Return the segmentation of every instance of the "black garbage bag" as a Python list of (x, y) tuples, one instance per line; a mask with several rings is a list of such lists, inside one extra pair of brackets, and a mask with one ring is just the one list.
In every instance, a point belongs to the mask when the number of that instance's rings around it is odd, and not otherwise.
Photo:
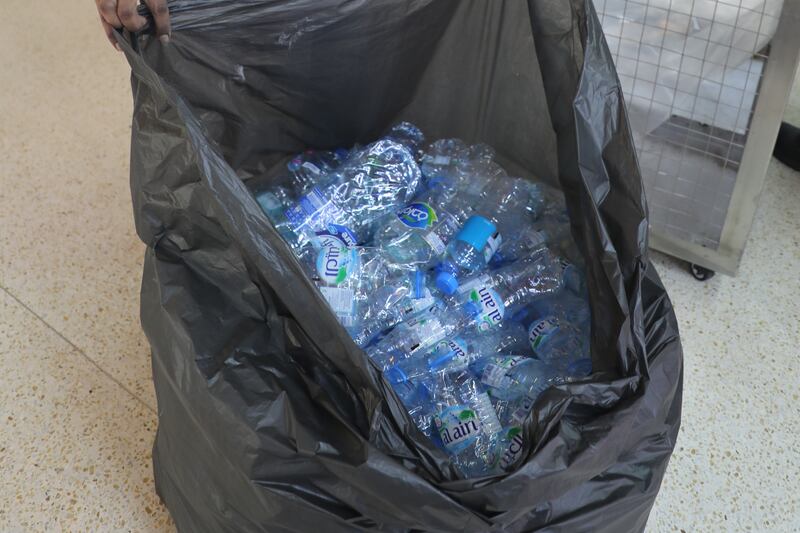
[[(146, 31), (121, 41), (133, 69), (134, 100), (131, 181), (137, 231), (146, 246), (140, 317), (152, 347), (159, 425), (153, 455), (157, 488), (181, 531), (570, 531), (642, 531), (657, 493), (678, 432), (681, 405), (682, 355), (677, 325), (669, 299), (647, 257), (647, 211), (617, 76), (589, 0), (185, 0), (170, 2), (174, 37), (165, 46)], [(525, 427), (525, 461), (513, 474), (461, 481), (443, 454), (416, 429), (377, 370), (344, 331), (254, 199), (251, 186), (273, 180), (290, 156), (309, 147), (332, 148), (370, 141), (400, 119), (416, 123), (430, 138), (455, 137), (496, 147), (501, 163), (516, 175), (543, 180), (564, 190), (575, 238), (585, 259), (593, 314), (592, 355), (595, 373), (583, 382), (554, 387), (540, 397)]]

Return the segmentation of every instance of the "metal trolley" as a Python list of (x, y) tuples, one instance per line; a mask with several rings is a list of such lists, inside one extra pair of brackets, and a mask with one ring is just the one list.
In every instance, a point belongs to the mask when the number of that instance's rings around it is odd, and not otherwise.
[(707, 280), (716, 271), (735, 276), (749, 235), (777, 132), (795, 75), (800, 51), (800, 0), (594, 0), (615, 63), (625, 96), (648, 200), (651, 229), (651, 247), (690, 262), (694, 277)]

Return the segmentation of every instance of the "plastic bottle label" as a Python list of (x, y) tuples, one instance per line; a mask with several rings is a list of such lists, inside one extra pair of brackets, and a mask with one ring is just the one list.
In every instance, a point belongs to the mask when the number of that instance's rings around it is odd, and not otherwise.
[(417, 229), (426, 229), (431, 227), (438, 219), (434, 209), (429, 204), (421, 202), (415, 202), (408, 205), (396, 213), (398, 218), (405, 226)]
[(493, 363), (486, 365), (481, 377), (481, 382), (490, 387), (504, 389), (508, 389), (514, 384), (514, 380), (508, 375), (508, 371), (519, 363), (529, 358), (521, 356), (514, 356), (512, 357), (499, 357), (495, 358)]
[(414, 337), (419, 341), (419, 345), (415, 348), (415, 352), (431, 346), (440, 340), (445, 336), (445, 329), (437, 319), (425, 318), (411, 319), (405, 323), (413, 332)]
[(505, 310), (505, 306), (499, 294), (495, 290), (484, 286), (470, 290), (469, 297), (470, 300), (480, 305), (481, 310), (477, 319), (478, 323), (478, 327), (481, 331), (485, 331), (493, 327), (501, 322), (504, 316)]
[(351, 327), (355, 325), (356, 321), (355, 296), (353, 290), (340, 287), (326, 287), (324, 286), (319, 288), (322, 294), (325, 298), (340, 322), (346, 327)]
[(481, 382), (485, 385), (489, 387), (505, 389), (509, 388), (513, 385), (513, 381), (507, 374), (507, 369), (501, 366), (493, 364), (490, 364), (485, 367), (481, 377)]
[(426, 241), (433, 251), (435, 256), (441, 256), (445, 253), (446, 249), (446, 245), (436, 232), (432, 231), (423, 235), (423, 239)]
[(356, 250), (351, 248), (336, 246), (328, 246), (321, 249), (318, 255), (316, 265), (317, 272), (320, 278), (325, 284), (336, 286), (343, 283), (355, 272), (359, 269), (359, 257)]
[(532, 323), (529, 329), (528, 336), (530, 344), (534, 351), (544, 346), (548, 339), (554, 335), (559, 330), (559, 322), (557, 318), (552, 316), (549, 316)]
[(465, 294), (470, 293), (474, 289), (475, 289), (489, 285), (491, 282), (491, 277), (488, 273), (481, 276), (467, 281), (458, 288), (458, 294)]
[(305, 195), (292, 207), (285, 212), (286, 217), (295, 230), (318, 217), (319, 212), (329, 203), (322, 194), (319, 189), (315, 187)]
[(433, 306), (436, 302), (436, 298), (431, 295), (430, 291), (426, 286), (425, 291), (425, 295), (421, 298), (416, 299), (412, 299), (409, 306), (410, 312), (415, 313), (423, 311)]
[(447, 365), (448, 371), (459, 371), (467, 368), (469, 363), (469, 357), (466, 344), (462, 339), (457, 338), (442, 341), (438, 343), (433, 351), (436, 356), (444, 355), (452, 351), (455, 355), (454, 356)]
[(493, 235), (487, 239), (487, 242), (483, 250), (485, 262), (488, 264), (494, 254), (495, 254), (502, 243), (502, 235), (498, 232)]
[(513, 424), (518, 426), (522, 426), (525, 420), (532, 409), (534, 403), (534, 399), (526, 395), (523, 399), (522, 404), (515, 409), (510, 418)]
[(316, 232), (317, 236), (314, 243), (315, 247), (320, 248), (328, 247), (332, 246), (347, 247), (351, 248), (356, 246), (358, 241), (355, 233), (345, 226), (336, 224), (328, 224), (325, 230)]
[(457, 405), (449, 407), (434, 416), (434, 424), (447, 451), (453, 454), (457, 454), (469, 447), (482, 432), (482, 424), (475, 411), (466, 406)]
[(501, 438), (501, 439), (508, 442), (508, 446), (504, 451), (500, 459), (499, 465), (502, 470), (507, 470), (515, 464), (519, 459), (524, 449), (524, 443), (521, 427), (510, 427)]

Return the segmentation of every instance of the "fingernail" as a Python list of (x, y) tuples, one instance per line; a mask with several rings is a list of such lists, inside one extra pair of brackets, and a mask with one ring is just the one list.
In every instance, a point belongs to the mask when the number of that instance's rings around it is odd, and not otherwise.
[(114, 45), (114, 46), (118, 52), (122, 52), (122, 49), (120, 45), (118, 45), (120, 44), (115, 42)]
[(163, 34), (159, 36), (159, 39), (162, 44), (168, 44), (170, 40), (170, 38), (168, 34)]

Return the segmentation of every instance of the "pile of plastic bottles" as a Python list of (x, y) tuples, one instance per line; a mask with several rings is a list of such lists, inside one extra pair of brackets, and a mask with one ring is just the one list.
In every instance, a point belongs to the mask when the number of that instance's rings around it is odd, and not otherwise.
[(441, 139), (425, 147), (423, 134), (412, 124), (401, 123), (370, 145), (332, 152), (308, 151), (290, 160), (285, 181), (255, 194), (257, 199), (317, 286), (342, 325), (382, 371), (420, 430), (450, 455), (456, 468), (467, 478), (497, 474), (512, 470), (525, 450), (522, 427), (538, 397), (547, 387), (591, 374), (589, 347), (590, 315), (582, 272), (560, 193), (545, 186), (510, 176), (495, 160), (494, 150), (485, 145), (470, 146), (457, 139)]

